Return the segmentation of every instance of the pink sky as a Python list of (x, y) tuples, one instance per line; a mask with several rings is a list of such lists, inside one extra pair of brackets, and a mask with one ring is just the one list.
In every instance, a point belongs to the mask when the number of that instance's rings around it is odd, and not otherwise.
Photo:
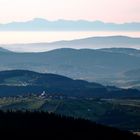
[(129, 22), (140, 22), (140, 0), (0, 0), (0, 22), (2, 23), (14, 21), (24, 21), (29, 20), (36, 17), (45, 18), (49, 20), (65, 19), (74, 20), (84, 19), (87, 20), (101, 20), (105, 22), (114, 22), (118, 23)]

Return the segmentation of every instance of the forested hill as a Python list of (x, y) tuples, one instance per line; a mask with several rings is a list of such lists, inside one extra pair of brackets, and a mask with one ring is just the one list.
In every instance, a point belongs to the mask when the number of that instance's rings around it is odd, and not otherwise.
[(43, 74), (30, 71), (22, 70), (14, 70), (12, 71), (4, 71), (0, 72), (0, 79), (1, 77), (0, 84), (0, 97), (15, 96), (21, 95), (38, 94), (42, 93), (44, 91), (51, 95), (68, 96), (77, 97), (94, 98), (92, 97), (101, 98), (99, 97), (106, 98), (140, 98), (140, 91), (133, 89), (127, 89), (127, 90), (114, 87), (104, 86), (100, 84), (92, 82), (88, 82), (83, 80), (75, 80), (64, 76), (53, 74)]
[(33, 138), (37, 136), (45, 136), (44, 139), (49, 137), (50, 136), (52, 137), (50, 138), (57, 137), (57, 139), (62, 138), (74, 138), (78, 137), (79, 138), (94, 139), (99, 140), (97, 139), (117, 140), (121, 139), (126, 140), (137, 140), (140, 138), (128, 132), (121, 131), (117, 129), (100, 125), (96, 124), (92, 122), (80, 119), (75, 119), (70, 117), (66, 117), (60, 116), (54, 114), (50, 114), (43, 112), (0, 112), (0, 130), (1, 134), (5, 134), (6, 133), (7, 135), (12, 133), (11, 137), (12, 136), (16, 136), (19, 135), (26, 136), (30, 135)]

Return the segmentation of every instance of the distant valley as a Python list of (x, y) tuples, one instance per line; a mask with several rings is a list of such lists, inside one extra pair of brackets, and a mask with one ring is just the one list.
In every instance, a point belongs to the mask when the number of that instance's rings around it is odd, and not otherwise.
[(104, 86), (100, 84), (81, 80), (74, 80), (70, 78), (63, 76), (54, 74), (46, 73), (48, 74), (43, 74), (25, 70), (13, 70), (11, 71), (4, 71), (0, 72), (0, 109), (4, 111), (10, 110), (14, 112), (20, 110), (24, 112), (27, 110), (30, 111), (42, 111), (77, 118), (87, 119), (98, 123), (114, 127), (124, 130), (135, 131), (140, 131), (139, 125), (140, 121), (140, 91), (133, 89), (122, 89), (112, 86)]

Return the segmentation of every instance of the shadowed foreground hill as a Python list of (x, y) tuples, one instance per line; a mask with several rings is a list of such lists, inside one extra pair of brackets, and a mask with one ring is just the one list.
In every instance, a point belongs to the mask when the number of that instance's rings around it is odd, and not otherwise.
[(113, 87), (107, 87), (97, 83), (84, 81), (85, 80), (75, 80), (64, 76), (53, 74), (48, 74), (50, 73), (45, 74), (33, 72), (34, 71), (22, 70), (13, 70), (9, 71), (1, 71), (0, 74), (0, 97), (16, 96), (21, 95), (38, 94), (43, 92), (41, 91), (45, 91), (49, 94), (52, 95), (72, 97), (97, 98), (140, 98), (140, 91), (133, 89), (124, 89)]
[(81, 138), (86, 137), (84, 138), (99, 139), (118, 140), (118, 139), (131, 140), (137, 140), (140, 138), (128, 132), (121, 131), (114, 128), (106, 127), (107, 126), (98, 125), (89, 121), (84, 120), (80, 119), (76, 119), (68, 117), (64, 117), (53, 114), (50, 114), (42, 112), (15, 112), (11, 112), (3, 113), (5, 112), (0, 112), (0, 130), (1, 134), (5, 134), (2, 132), (6, 132), (6, 134), (12, 133), (12, 136), (19, 135), (20, 134), (24, 136), (29, 135), (34, 137), (37, 136), (46, 136), (46, 138), (50, 137), (64, 137), (68, 138), (72, 137), (74, 138), (76, 137)]

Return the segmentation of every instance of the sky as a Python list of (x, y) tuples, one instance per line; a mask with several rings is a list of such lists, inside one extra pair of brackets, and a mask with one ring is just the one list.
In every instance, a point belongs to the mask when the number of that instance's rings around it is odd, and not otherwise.
[(129, 22), (140, 22), (140, 0), (0, 0), (0, 23), (7, 23), (15, 21), (26, 21), (30, 20), (34, 18), (44, 18), (48, 20), (56, 20), (60, 19), (73, 20), (80, 20), (80, 19), (92, 21), (99, 20), (106, 22), (122, 23)]

